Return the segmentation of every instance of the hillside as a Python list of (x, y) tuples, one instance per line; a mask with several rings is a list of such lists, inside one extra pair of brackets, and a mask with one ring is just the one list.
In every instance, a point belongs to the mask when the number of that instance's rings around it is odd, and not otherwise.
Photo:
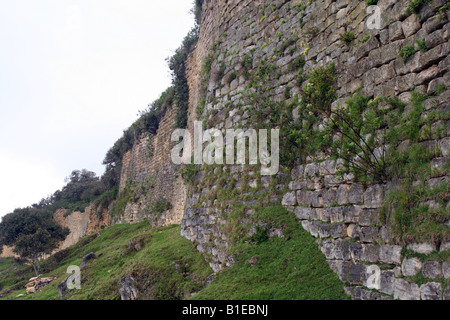
[[(211, 300), (234, 299), (313, 299), (338, 300), (347, 298), (338, 278), (329, 268), (313, 240), (305, 232), (300, 229), (288, 239), (276, 238), (258, 243), (250, 243), (240, 246), (236, 265), (217, 276), (209, 285), (205, 287), (206, 281), (213, 272), (202, 256), (189, 241), (180, 236), (180, 226), (175, 225), (159, 228), (152, 228), (147, 221), (134, 225), (117, 225), (106, 228), (100, 234), (82, 238), (78, 244), (64, 250), (46, 260), (42, 265), (41, 278), (53, 276), (58, 278), (34, 294), (26, 294), (24, 286), (33, 275), (32, 267), (16, 262), (11, 258), (2, 258), (0, 265), (0, 292), (2, 300), (120, 300), (120, 280), (127, 275), (132, 275), (135, 280), (139, 293), (138, 299), (155, 300), (203, 299)], [(83, 256), (93, 251), (98, 257), (88, 262), (86, 267), (81, 270), (82, 283), (81, 290), (70, 290), (62, 299), (59, 295), (57, 285), (68, 277), (67, 268), (72, 265), (80, 265)], [(248, 262), (254, 257), (259, 261), (252, 265)], [(21, 293), (26, 296), (18, 297)]]
[[(450, 300), (450, 6), (446, 0), (296, 0), (196, 0), (194, 6), (197, 23), (168, 61), (173, 83), (123, 134), (105, 155), (106, 173), (100, 178), (86, 170), (72, 172), (69, 183), (61, 190), (29, 208), (16, 210), (0, 224), (0, 243), (11, 245), (20, 236), (30, 239), (43, 230), (11, 226), (13, 218), (24, 214), (51, 217), (68, 235), (59, 252), (42, 263), (42, 274), (59, 278), (41, 291), (20, 298), (27, 299), (58, 299), (57, 287), (69, 265), (80, 265), (82, 257), (92, 252), (96, 255), (82, 271), (82, 290), (69, 292), (64, 299), (119, 299), (121, 284), (128, 285), (128, 295), (138, 290), (140, 299), (279, 299)], [(2, 299), (15, 299), (32, 274), (29, 269), (8, 259), (2, 261), (4, 287), (14, 290)]]

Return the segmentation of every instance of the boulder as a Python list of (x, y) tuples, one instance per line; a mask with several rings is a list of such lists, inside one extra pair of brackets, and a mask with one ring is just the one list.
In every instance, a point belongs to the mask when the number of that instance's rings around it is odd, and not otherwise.
[(402, 272), (404, 276), (414, 276), (421, 270), (422, 266), (422, 265), (421, 261), (417, 258), (412, 258), (410, 259), (406, 258), (403, 260), (402, 267)]
[(436, 261), (428, 261), (423, 264), (423, 268), (422, 273), (424, 277), (425, 278), (429, 278), (433, 279), (435, 278), (442, 277), (442, 268), (440, 263)]
[(413, 283), (409, 283), (409, 282), (403, 279), (396, 279), (394, 285), (394, 299), (407, 300), (420, 300), (420, 290), (417, 284)]
[(58, 290), (60, 297), (64, 297), (68, 290), (67, 282), (68, 283), (70, 283), (74, 281), (75, 274), (72, 274), (68, 277), (62, 282), (58, 285)]
[(430, 283), (423, 284), (420, 288), (422, 301), (423, 300), (441, 300), (442, 287), (441, 283), (434, 282), (430, 282)]
[(139, 296), (139, 292), (135, 284), (135, 280), (132, 276), (128, 275), (127, 275), (120, 280), (120, 285), (123, 286), (119, 289), (120, 297), (121, 295), (121, 300), (136, 300)]
[(82, 268), (86, 267), (88, 261), (90, 261), (92, 259), (96, 258), (96, 257), (95, 253), (91, 252), (84, 256), (82, 261), (80, 265), (80, 268)]

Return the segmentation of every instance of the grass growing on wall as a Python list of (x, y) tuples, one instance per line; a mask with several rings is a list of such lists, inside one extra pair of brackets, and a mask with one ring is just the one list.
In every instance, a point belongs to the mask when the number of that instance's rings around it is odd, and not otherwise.
[[(256, 214), (269, 219), (276, 217), (272, 223), (284, 222), (292, 232), (284, 238), (275, 237), (268, 239), (262, 235), (254, 242), (250, 241), (235, 247), (236, 264), (220, 273), (212, 283), (192, 298), (198, 300), (218, 299), (223, 300), (270, 300), (274, 299), (279, 300), (336, 300), (349, 299), (343, 290), (342, 284), (337, 275), (332, 272), (322, 252), (320, 252), (313, 238), (303, 229), (294, 215), (280, 206), (266, 208)], [(259, 261), (252, 265), (249, 262), (254, 257)]]

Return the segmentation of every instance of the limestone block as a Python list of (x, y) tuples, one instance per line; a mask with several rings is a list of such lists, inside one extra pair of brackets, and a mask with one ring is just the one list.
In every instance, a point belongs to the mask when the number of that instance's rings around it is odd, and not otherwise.
[(366, 208), (377, 208), (381, 206), (383, 201), (383, 188), (379, 185), (372, 185), (374, 186), (369, 186), (364, 193), (364, 204)]
[(395, 299), (404, 300), (420, 300), (420, 290), (417, 284), (413, 283), (409, 283), (409, 282), (403, 279), (396, 279), (394, 285), (394, 290), (393, 294)]
[(323, 194), (323, 205), (326, 207), (330, 206), (337, 202), (337, 193), (336, 189), (330, 188)]
[(348, 192), (348, 202), (352, 204), (354, 204), (361, 203), (363, 200), (363, 196), (364, 190), (362, 185), (358, 183), (353, 183), (350, 187), (349, 191)]
[(288, 193), (287, 193), (283, 196), (282, 203), (283, 206), (293, 206), (297, 204), (296, 196), (295, 192), (290, 192)]
[(378, 245), (364, 244), (362, 246), (363, 250), (362, 251), (361, 260), (364, 261), (368, 262), (377, 263), (379, 260), (379, 247)]
[(422, 269), (422, 265), (421, 261), (417, 258), (410, 258), (412, 259), (405, 258), (402, 263), (402, 272), (404, 276), (414, 276)]
[(405, 38), (404, 37), (403, 30), (401, 21), (397, 21), (391, 24), (390, 24), (388, 29), (389, 31), (389, 40), (392, 41), (393, 41)]
[(382, 271), (380, 277), (380, 292), (387, 294), (392, 295), (394, 291), (395, 278), (394, 273), (393, 271)]
[(401, 263), (401, 254), (402, 248), (403, 247), (399, 246), (382, 245), (381, 247), (380, 245), (380, 261), (382, 262), (395, 264), (400, 265)]
[(442, 263), (442, 270), (444, 278), (446, 279), (450, 278), (450, 261), (446, 261)]
[(372, 242), (378, 239), (378, 228), (376, 227), (361, 227), (360, 230), (360, 237), (361, 241), (366, 242)]
[(417, 253), (424, 254), (429, 254), (436, 250), (436, 246), (428, 243), (411, 243), (413, 244), (408, 244), (407, 247), (408, 250), (411, 250)]
[(423, 277), (428, 278), (434, 279), (440, 277), (442, 277), (442, 267), (440, 262), (434, 261), (428, 261), (423, 264), (422, 273)]
[(442, 287), (441, 283), (435, 282), (431, 282), (424, 284), (420, 287), (420, 291), (422, 300), (441, 300), (442, 288)]
[(407, 38), (415, 33), (421, 28), (421, 24), (419, 19), (417, 15), (416, 14), (412, 14), (406, 19), (402, 22), (402, 27), (403, 33)]

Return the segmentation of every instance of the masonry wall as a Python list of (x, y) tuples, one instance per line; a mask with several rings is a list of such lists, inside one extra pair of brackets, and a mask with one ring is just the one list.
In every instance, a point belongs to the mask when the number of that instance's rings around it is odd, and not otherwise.
[[(161, 121), (156, 135), (151, 136), (151, 143), (148, 136), (144, 136), (138, 137), (132, 149), (125, 154), (122, 161), (122, 170), (120, 180), (120, 191), (122, 193), (127, 183), (132, 184), (133, 194), (133, 201), (127, 203), (124, 213), (119, 217), (114, 219), (114, 223), (136, 223), (145, 220), (150, 220), (159, 225), (180, 224), (184, 212), (185, 192), (185, 185), (179, 172), (179, 166), (174, 165), (171, 160), (171, 151), (175, 143), (171, 141), (171, 135), (174, 129), (175, 121), (175, 109), (170, 107)], [(159, 215), (151, 214), (149, 209), (154, 202), (162, 199), (169, 201), (173, 208)]]
[[(448, 87), (440, 96), (425, 100), (425, 116), (433, 111), (444, 114), (450, 110), (449, 97), (449, 10), (440, 10), (446, 1), (434, 0), (417, 14), (407, 14), (408, 1), (379, 0), (378, 5), (382, 12), (381, 29), (369, 29), (366, 24), (369, 17), (365, 1), (342, 0), (338, 1), (324, 0), (311, 1), (300, 11), (295, 9), (296, 1), (206, 1), (203, 8), (200, 40), (189, 63), (188, 76), (191, 93), (189, 125), (200, 116), (195, 111), (201, 97), (202, 63), (212, 50), (211, 46), (216, 42), (215, 52), (206, 92), (206, 104), (203, 119), (206, 126), (220, 129), (233, 128), (247, 128), (251, 122), (249, 110), (258, 106), (248, 105), (247, 93), (249, 81), (245, 76), (243, 61), (246, 55), (252, 56), (254, 69), (261, 61), (269, 61), (277, 67), (264, 84), (271, 99), (278, 101), (289, 100), (285, 94), (287, 86), (291, 95), (302, 93), (296, 82), (296, 72), (290, 71), (289, 65), (302, 53), (306, 57), (305, 72), (334, 61), (338, 80), (338, 98), (333, 104), (333, 108), (342, 105), (359, 87), (368, 97), (395, 96), (409, 104), (412, 90), (430, 93), (443, 83)], [(330, 160), (326, 153), (317, 158), (310, 158), (300, 163), (287, 174), (283, 171), (274, 177), (260, 176), (257, 169), (250, 166), (197, 167), (197, 175), (189, 185), (182, 227), (182, 235), (194, 242), (216, 272), (235, 263), (229, 249), (233, 245), (232, 232), (239, 228), (250, 234), (255, 232), (255, 226), (262, 223), (251, 218), (257, 205), (280, 204), (296, 214), (304, 229), (317, 239), (318, 245), (352, 297), (358, 299), (450, 299), (450, 288), (447, 284), (450, 276), (450, 262), (433, 259), (439, 253), (449, 250), (450, 242), (398, 244), (392, 237), (389, 226), (380, 221), (380, 208), (387, 194), (393, 187), (393, 183), (365, 185), (356, 183), (351, 175), (341, 177), (336, 174), (342, 164), (340, 160)], [(431, 165), (440, 173), (428, 181), (428, 185), (435, 185), (449, 180), (448, 172), (443, 169), (450, 159), (448, 118), (435, 124), (445, 127), (443, 136), (421, 142), (431, 148), (442, 150)], [(399, 50), (406, 45), (417, 46), (416, 40), (425, 39), (427, 52), (418, 51), (405, 63), (399, 57)], [(357, 37), (350, 46), (339, 39), (345, 31), (352, 31)], [(430, 257), (421, 260), (405, 256), (405, 249)], [(216, 195), (219, 189), (228, 189), (234, 195), (227, 200)], [(243, 205), (242, 213), (237, 219), (233, 215), (237, 205)], [(282, 229), (272, 228), (270, 236), (283, 236)], [(286, 48), (285, 42), (293, 38), (297, 40)]]

